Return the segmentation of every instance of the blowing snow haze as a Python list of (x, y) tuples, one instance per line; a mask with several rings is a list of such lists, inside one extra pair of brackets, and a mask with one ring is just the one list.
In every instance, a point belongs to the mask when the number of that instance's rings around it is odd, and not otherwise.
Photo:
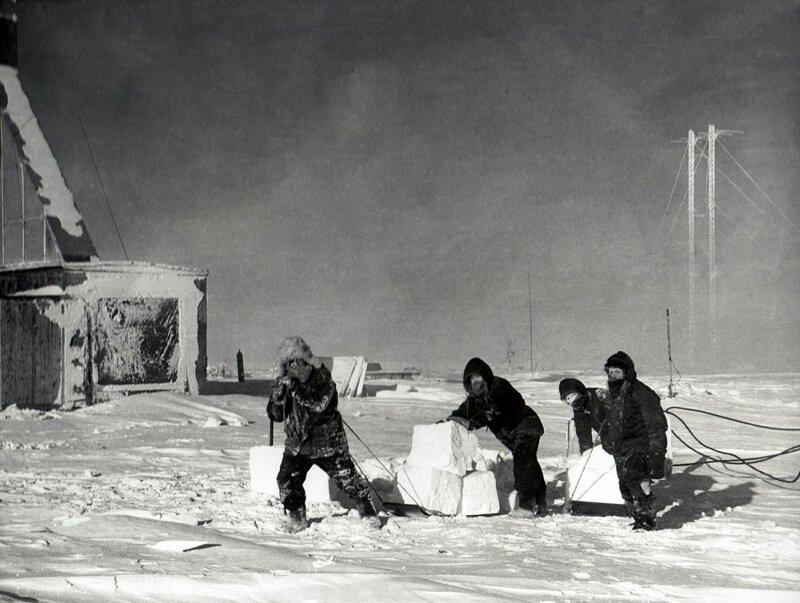
[[(249, 362), (271, 365), (277, 340), (288, 333), (301, 333), (319, 354), (361, 354), (385, 364), (456, 370), (475, 354), (502, 366), (511, 347), (516, 365), (529, 366), (528, 269), (533, 287), (533, 359), (538, 368), (598, 368), (617, 349), (628, 351), (644, 374), (667, 371), (665, 308), (671, 308), (674, 363), (688, 370), (688, 257), (684, 140), (689, 129), (703, 134), (709, 126), (742, 132), (721, 138), (717, 153), (716, 317), (720, 370), (786, 370), (800, 367), (800, 202), (800, 139), (797, 114), (800, 4), (796, 1), (628, 2), (285, 2), (169, 0), (159, 2), (22, 2), (19, 6), (19, 75), (103, 259), (126, 259), (109, 210), (110, 205), (129, 259), (209, 268), (209, 362), (231, 361), (239, 348)], [(705, 368), (708, 317), (705, 159), (698, 144), (697, 202), (697, 371)]]

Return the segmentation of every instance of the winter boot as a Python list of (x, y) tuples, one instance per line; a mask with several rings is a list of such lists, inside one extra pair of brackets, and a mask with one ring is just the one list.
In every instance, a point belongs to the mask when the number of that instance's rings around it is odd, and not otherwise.
[[(301, 507), (293, 510), (288, 510), (288, 519), (286, 528), (289, 533), (297, 533), (307, 528), (309, 526), (306, 515), (306, 510), (305, 505)], [(285, 514), (287, 511), (285, 508)]]
[(354, 502), (358, 513), (363, 522), (370, 527), (381, 529), (381, 524), (380, 519), (377, 515), (376, 511), (370, 499), (368, 498), (357, 498)]
[(537, 506), (536, 517), (543, 517), (547, 516), (549, 512), (548, 507), (546, 502), (541, 502), (543, 503), (538, 503)]
[(518, 499), (518, 508), (521, 510), (533, 511), (534, 507), (534, 495), (532, 492), (525, 490), (518, 491), (517, 501)]
[(517, 506), (508, 513), (510, 517), (527, 519), (535, 516), (534, 508), (534, 497), (533, 492), (522, 490), (517, 492)]
[(638, 530), (651, 531), (656, 529), (656, 514), (651, 495), (644, 499), (635, 499), (633, 507), (633, 516), (634, 520), (633, 529)]

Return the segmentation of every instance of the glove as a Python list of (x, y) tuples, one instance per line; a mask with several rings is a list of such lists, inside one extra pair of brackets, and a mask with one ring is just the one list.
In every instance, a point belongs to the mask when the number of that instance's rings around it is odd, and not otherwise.
[(282, 377), (274, 382), (272, 399), (274, 404), (282, 406), (289, 386), (291, 383), (291, 378), (287, 377)]
[(451, 421), (456, 423), (468, 429), (469, 429), (469, 422), (468, 420), (461, 417), (455, 416), (449, 416), (446, 421)]
[[(651, 457), (649, 461), (650, 469), (650, 477), (655, 480), (662, 479), (665, 477), (667, 461), (664, 456), (659, 455), (655, 457)], [(671, 471), (671, 460), (670, 462), (670, 473)]]

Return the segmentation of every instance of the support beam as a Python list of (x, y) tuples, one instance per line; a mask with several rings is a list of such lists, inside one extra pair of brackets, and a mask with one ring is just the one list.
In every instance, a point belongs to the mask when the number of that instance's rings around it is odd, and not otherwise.
[(4, 133), (5, 127), (5, 112), (0, 112), (0, 265), (5, 265), (5, 159), (4, 161), (5, 147)]

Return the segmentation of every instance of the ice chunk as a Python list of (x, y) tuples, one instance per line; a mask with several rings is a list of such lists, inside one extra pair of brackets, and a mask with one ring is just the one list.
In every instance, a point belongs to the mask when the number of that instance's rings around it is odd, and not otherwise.
[(407, 460), (407, 465), (417, 467), (427, 467), (449, 472), (462, 476), (473, 469), (475, 460), (478, 455), (478, 446), (477, 437), (469, 432), (466, 428), (452, 421), (435, 424), (414, 425), (411, 450)]
[(220, 417), (216, 416), (209, 416), (203, 426), (203, 428), (214, 428), (219, 427), (226, 424)]
[(500, 506), (494, 474), (488, 471), (473, 471), (464, 476), (462, 483), (462, 495), (460, 515), (482, 515), (495, 514), (499, 512)]
[(462, 488), (462, 479), (460, 475), (448, 471), (444, 471), (431, 467), (414, 466), (406, 464), (397, 471), (397, 484), (405, 504), (420, 506), (424, 510), (442, 513), (448, 515), (454, 515), (458, 513), (461, 504)]

